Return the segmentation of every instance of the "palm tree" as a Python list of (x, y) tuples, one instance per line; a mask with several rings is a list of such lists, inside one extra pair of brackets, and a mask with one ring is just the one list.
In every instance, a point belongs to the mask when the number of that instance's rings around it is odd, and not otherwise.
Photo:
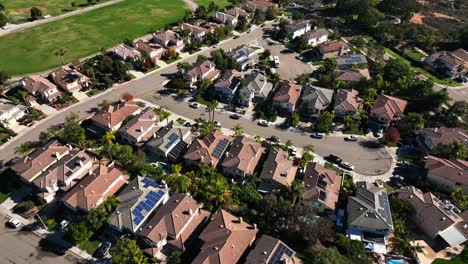
[(180, 175), (182, 169), (182, 165), (180, 164), (173, 164), (171, 167), (173, 174), (173, 175), (178, 176)]
[(226, 180), (223, 180), (219, 178), (216, 179), (212, 179), (215, 180), (210, 182), (210, 183), (212, 183), (207, 186), (207, 196), (210, 200), (215, 201), (216, 207), (217, 207), (227, 201), (230, 197), (232, 193), (229, 189)]
[(236, 124), (233, 128), (234, 132), (236, 136), (241, 136), (245, 133), (243, 133), (243, 129), (241, 125), (240, 124)]
[(303, 148), (304, 151), (310, 152), (314, 152), (315, 147), (311, 144), (307, 144), (309, 145), (305, 145)]
[(303, 194), (305, 189), (304, 188), (303, 184), (299, 181), (295, 180), (296, 181), (293, 181), (291, 186), (290, 188), (290, 192), (292, 196), (292, 203), (293, 205), (296, 204), (297, 198), (302, 199)]
[(106, 199), (106, 200), (102, 205), (102, 206), (106, 212), (111, 213), (116, 209), (120, 202), (115, 196), (111, 196)]
[(216, 110), (218, 106), (218, 102), (216, 101), (212, 101), (207, 104), (207, 108), (209, 112), (209, 116), (210, 122), (214, 122), (215, 118), (214, 119), (215, 115), (215, 110)]
[(293, 142), (291, 140), (287, 140), (285, 143), (286, 148), (290, 149), (291, 148), (293, 147)]
[(346, 129), (348, 129), (352, 126), (351, 125), (354, 120), (350, 115), (347, 115), (344, 117), (344, 121)]
[(111, 144), (116, 140), (116, 132), (114, 131), (110, 131), (106, 132), (104, 136), (103, 135), (102, 140), (104, 143)]
[(181, 176), (178, 176), (173, 180), (172, 187), (175, 192), (184, 193), (185, 193), (189, 192), (192, 182), (190, 178), (184, 175), (179, 175)]
[(30, 142), (25, 142), (27, 143), (23, 143), (15, 148), (15, 154), (22, 154), (20, 155), (25, 156), (30, 152), (31, 148), (32, 147)]
[(261, 137), (258, 135), (254, 135), (253, 139), (254, 139), (255, 142), (261, 142)]
[(67, 51), (65, 49), (61, 48), (59, 48), (54, 54), (59, 57), (61, 58), (62, 64), (65, 64), (64, 59), (64, 55), (65, 55)]

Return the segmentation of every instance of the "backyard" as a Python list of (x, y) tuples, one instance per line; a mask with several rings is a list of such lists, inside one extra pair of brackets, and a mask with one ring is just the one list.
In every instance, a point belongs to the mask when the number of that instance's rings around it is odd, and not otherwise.
[(4, 70), (13, 75), (37, 72), (43, 71), (61, 65), (61, 59), (54, 55), (60, 48), (66, 51), (64, 58), (67, 63), (80, 58), (85, 57), (98, 52), (103, 48), (107, 49), (122, 41), (126, 38), (132, 39), (152, 32), (178, 20), (185, 14), (186, 4), (181, 0), (126, 0), (119, 3), (88, 12), (7, 35), (0, 38), (0, 49), (9, 51), (0, 55), (0, 69)]

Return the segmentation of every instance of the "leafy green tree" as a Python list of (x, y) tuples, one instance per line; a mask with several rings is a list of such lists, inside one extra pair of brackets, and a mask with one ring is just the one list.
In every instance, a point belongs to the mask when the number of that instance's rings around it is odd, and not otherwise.
[(214, 122), (215, 120), (215, 113), (218, 106), (218, 102), (216, 101), (212, 101), (207, 104), (207, 109), (209, 113), (209, 120), (210, 122)]
[(0, 87), (6, 84), (6, 83), (10, 78), (11, 77), (7, 72), (0, 70)]
[(291, 203), (294, 205), (298, 199), (302, 199), (305, 189), (301, 181), (296, 180), (294, 181), (293, 181), (290, 187), (290, 191), (292, 198)]
[(183, 264), (182, 259), (182, 252), (178, 250), (174, 250), (176, 251), (173, 251), (167, 260), (167, 263), (170, 264)]
[(240, 124), (236, 124), (233, 128), (234, 132), (236, 136), (242, 136), (244, 134), (242, 126)]
[(128, 238), (118, 240), (116, 244), (111, 247), (110, 253), (112, 257), (112, 263), (117, 264), (143, 264), (147, 263), (147, 260), (143, 253), (143, 252), (137, 244), (136, 240)]
[(180, 175), (175, 177), (170, 181), (173, 191), (176, 192), (181, 193), (185, 193), (189, 192), (192, 185), (192, 180), (188, 177), (185, 175)]
[(398, 123), (398, 128), (402, 137), (402, 138), (407, 139), (411, 136), (418, 130), (422, 129), (424, 127), (424, 123), (425, 121), (422, 115), (418, 113), (411, 112), (409, 113), (404, 115), (400, 121)]
[(294, 11), (292, 14), (292, 19), (295, 21), (299, 21), (304, 19), (304, 13), (298, 11)]
[(106, 224), (110, 217), (110, 214), (105, 211), (102, 207), (97, 207), (99, 208), (91, 209), (89, 213), (86, 217), (87, 222), (94, 232), (98, 231), (101, 228)]
[(256, 9), (252, 20), (253, 23), (259, 25), (257, 24), (262, 24), (265, 20), (266, 19), (265, 14), (258, 9)]
[(31, 151), (33, 147), (31, 143), (32, 142), (26, 142), (21, 144), (15, 148), (15, 154), (19, 154), (23, 156), (25, 156)]
[(300, 117), (299, 115), (296, 111), (292, 113), (291, 120), (291, 125), (295, 127), (296, 126), (300, 123)]
[(335, 247), (329, 247), (331, 248), (326, 248), (326, 249), (315, 252), (314, 253), (313, 259), (314, 259), (313, 263), (316, 264), (350, 264), (354, 263), (352, 262), (342, 255), (339, 252)]
[(101, 204), (100, 208), (101, 207), (109, 214), (113, 213), (116, 209), (120, 203), (120, 201), (114, 196), (110, 196)]
[(102, 142), (105, 144), (109, 144), (113, 143), (116, 139), (116, 131), (109, 131), (107, 132), (106, 132), (102, 138)]
[(327, 133), (331, 131), (333, 126), (333, 120), (335, 116), (335, 115), (334, 111), (321, 111), (319, 115), (319, 117), (314, 129), (319, 132)]
[(344, 235), (340, 233), (337, 233), (335, 244), (336, 247), (341, 254), (346, 257), (354, 263), (369, 264), (373, 263), (371, 259), (367, 255), (366, 249), (364, 247), (363, 243), (359, 242), (360, 241), (353, 240)]
[(461, 126), (466, 128), (468, 123), (468, 103), (465, 101), (456, 101), (446, 110), (446, 114), (451, 123), (452, 126)]
[(68, 52), (65, 49), (61, 48), (60, 48), (54, 52), (54, 55), (58, 56), (61, 60), (63, 65), (64, 63), (65, 65), (64, 55)]
[(0, 28), (4, 27), (8, 22), (8, 18), (6, 16), (3, 12), (0, 12)]
[(80, 126), (79, 115), (76, 113), (72, 112), (66, 117), (63, 130), (61, 134), (60, 133), (60, 138), (64, 141), (74, 143), (79, 145), (84, 146), (84, 145), (86, 141), (85, 130)]
[(76, 245), (89, 240), (92, 236), (93, 232), (89, 227), (85, 221), (77, 221), (79, 222), (74, 222), (70, 224), (68, 228), (67, 235), (68, 239), (75, 245)]
[(277, 6), (273, 5), (269, 7), (268, 8), (266, 12), (266, 16), (265, 16), (267, 20), (273, 20), (277, 18), (277, 17), (280, 13), (281, 12)]
[(0, 3), (0, 12), (1, 12), (5, 11), (5, 7), (3, 3)]
[(34, 202), (30, 200), (25, 200), (27, 201), (22, 201), (18, 203), (18, 204), (13, 207), (13, 212), (18, 214), (19, 213), (23, 213), (27, 212), (33, 208), (35, 207), (35, 206)]
[(449, 159), (467, 159), (467, 150), (465, 146), (462, 142), (456, 140), (447, 144), (443, 144), (438, 147), (439, 150), (437, 154), (438, 155), (444, 158)]
[(217, 11), (219, 10), (219, 6), (213, 1), (211, 1), (209, 5), (208, 10), (210, 12)]
[(166, 123), (168, 123), (168, 120), (171, 115), (171, 113), (167, 111), (162, 107), (157, 107), (159, 108), (154, 108), (153, 110), (159, 117), (161, 121), (166, 120)]
[(41, 9), (40, 9), (37, 7), (32, 7), (30, 10), (31, 19), (34, 20), (36, 20), (42, 18), (43, 15)]

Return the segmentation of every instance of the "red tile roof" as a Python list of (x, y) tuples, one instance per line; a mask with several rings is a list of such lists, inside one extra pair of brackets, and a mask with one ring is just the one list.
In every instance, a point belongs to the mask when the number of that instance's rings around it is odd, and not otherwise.
[(226, 154), (222, 164), (223, 167), (233, 168), (237, 168), (247, 174), (252, 174), (254, 171), (262, 155), (266, 152), (265, 148), (261, 146), (261, 143), (256, 142), (244, 136), (237, 136), (234, 140), (231, 146)]
[(312, 200), (317, 201), (322, 204), (326, 208), (331, 210), (335, 210), (336, 203), (338, 202), (338, 198), (341, 186), (342, 176), (338, 175), (334, 170), (328, 169), (318, 163), (310, 163), (306, 168), (304, 175), (303, 181), (305, 189), (303, 196), (303, 200)]
[(286, 186), (290, 186), (294, 180), (298, 169), (298, 167), (293, 165), (293, 161), (288, 159), (289, 156), (287, 152), (280, 149), (271, 149), (268, 154), (267, 158), (263, 164), (263, 168), (260, 174), (260, 178), (266, 180), (272, 180), (282, 185)]
[(455, 182), (463, 185), (468, 187), (468, 161), (452, 159), (452, 160), (440, 158), (433, 156), (428, 156), (426, 163), (426, 168), (428, 169), (428, 173), (438, 177), (447, 179), (447, 180)]
[(397, 98), (383, 94), (379, 94), (370, 112), (372, 116), (380, 117), (384, 118), (388, 120), (393, 120), (393, 119), (402, 115), (407, 105), (407, 101)]
[(302, 87), (299, 85), (291, 81), (282, 81), (278, 83), (279, 87), (273, 98), (274, 101), (279, 103), (286, 102), (291, 103), (289, 104), (295, 105), (299, 99), (299, 98), (301, 94)]
[[(197, 138), (192, 143), (184, 156), (184, 159), (195, 161), (215, 167), (216, 167), (218, 163), (222, 157), (229, 144), (233, 139), (231, 136), (226, 135), (220, 131), (216, 130), (201, 139)], [(220, 152), (215, 154), (216, 147), (220, 144), (226, 143), (225, 148), (221, 148), (221, 144), (218, 150)]]
[(132, 101), (128, 102), (122, 102), (115, 105), (110, 105), (106, 107), (102, 110), (94, 115), (91, 119), (94, 122), (108, 129), (112, 129), (123, 121), (127, 117), (141, 111), (141, 109), (135, 102)]

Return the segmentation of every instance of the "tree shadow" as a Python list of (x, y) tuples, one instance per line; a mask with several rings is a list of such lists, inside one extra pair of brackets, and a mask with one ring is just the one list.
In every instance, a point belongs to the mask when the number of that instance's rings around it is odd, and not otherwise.
[(364, 141), (360, 141), (357, 143), (363, 147), (367, 148), (374, 149), (384, 148), (384, 145), (377, 141), (369, 140), (362, 140)]

